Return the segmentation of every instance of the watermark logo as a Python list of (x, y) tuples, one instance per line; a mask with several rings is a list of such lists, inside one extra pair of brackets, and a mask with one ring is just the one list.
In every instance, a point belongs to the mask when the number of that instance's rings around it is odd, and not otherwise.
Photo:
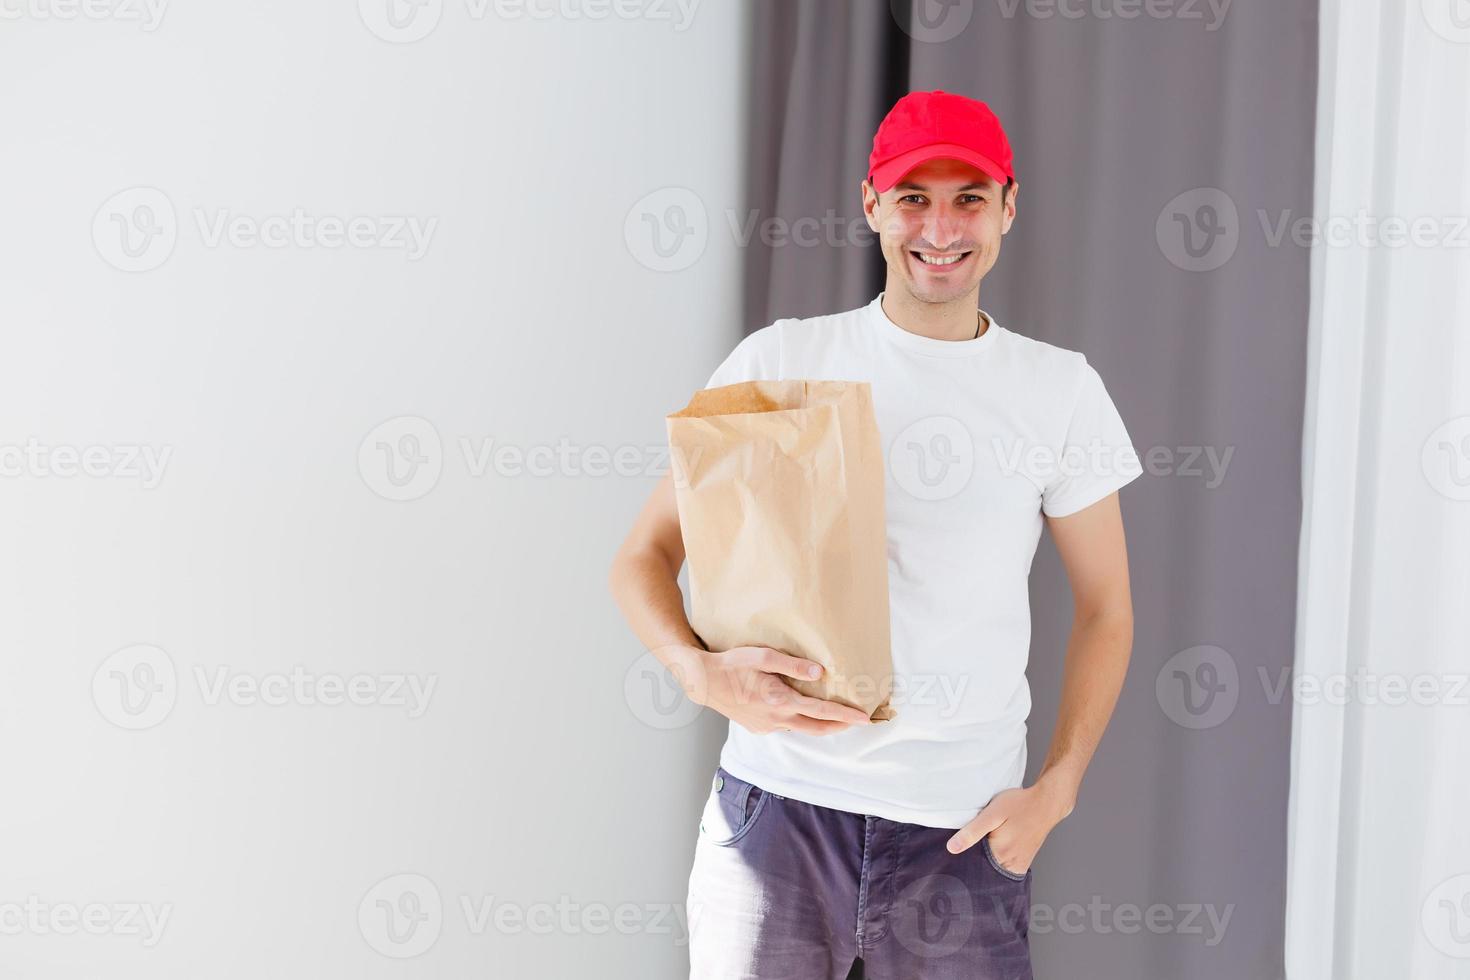
[(1470, 958), (1470, 874), (1458, 874), (1445, 880), (1431, 890), (1421, 907), (1421, 923), (1425, 934), (1433, 947), (1445, 955), (1463, 959)]
[(417, 42), (431, 33), (439, 23), (442, 14), (443, 0), (358, 0), (359, 15), (363, 23), (372, 34), (385, 41), (397, 44)]
[[(402, 708), (410, 720), (420, 718), (427, 710), (438, 682), (437, 674), (361, 673), (346, 675), (310, 672), (298, 664), (289, 671), (252, 674), (219, 664), (211, 669), (195, 664), (191, 673), (202, 703), (209, 708), (227, 704), (243, 707), (264, 706), (336, 707), (341, 706)], [(92, 676), (93, 702), (105, 719), (125, 729), (140, 730), (157, 726), (167, 718), (177, 702), (182, 684), (172, 658), (158, 646), (142, 644), (121, 649), (109, 656)]]
[[(333, 250), (343, 248), (402, 252), (410, 263), (427, 255), (439, 218), (392, 214), (347, 216), (312, 213), (300, 206), (283, 213), (256, 215), (236, 212), (226, 208), (195, 207), (187, 210), (200, 245), (205, 248)], [(104, 261), (123, 272), (143, 272), (158, 268), (171, 256), (180, 237), (181, 223), (168, 196), (155, 187), (132, 187), (111, 196), (94, 214), (92, 229), (93, 244)]]
[(974, 900), (965, 884), (956, 877), (945, 874), (923, 875), (902, 890), (894, 903), (893, 932), (905, 949), (923, 959), (949, 956), (963, 948), (969, 939), (975, 924)]
[[(677, 34), (691, 27), (700, 0), (464, 0), (464, 16), (472, 22), (482, 22), (491, 16), (500, 21), (602, 21), (611, 18), (624, 21), (670, 22)], [(367, 29), (382, 40), (397, 44), (410, 43), (424, 39), (438, 27), (443, 11), (443, 0), (359, 0), (359, 15)]]
[(1470, 44), (1470, 0), (1420, 0), (1421, 10), (1426, 21), (1434, 32), (1441, 37), (1454, 43)]
[(1380, 215), (1361, 208), (1350, 214), (1334, 214), (1323, 217), (1296, 214), (1290, 209), (1284, 209), (1273, 215), (1265, 209), (1257, 209), (1257, 217), (1266, 245), (1276, 249), (1287, 241), (1299, 248), (1329, 247), (1333, 248), (1396, 249), (1411, 247), (1422, 249), (1470, 249), (1470, 216), (1421, 214), (1410, 217), (1405, 215)]
[(162, 265), (172, 253), (178, 239), (178, 223), (171, 200), (159, 188), (136, 186), (116, 193), (102, 204), (94, 215), (92, 226), (93, 243), (100, 256), (113, 267), (126, 272), (148, 272)]
[(137, 480), (143, 489), (152, 490), (160, 485), (174, 448), (167, 445), (159, 447), (140, 444), (92, 445), (46, 444), (31, 436), (24, 444), (0, 444), (0, 478), (72, 478), (80, 475), (88, 478)]
[(382, 955), (397, 959), (417, 957), (430, 949), (438, 939), (442, 929), (444, 916), (440, 893), (432, 881), (421, 874), (403, 873), (387, 877), (372, 886), (359, 903), (358, 923), (361, 934), (369, 946)]
[(491, 932), (502, 935), (566, 936), (577, 935), (606, 935), (612, 932), (627, 936), (641, 934), (671, 936), (674, 946), (686, 946), (689, 938), (688, 916), (683, 903), (650, 903), (642, 905), (626, 902), (614, 906), (603, 902), (581, 902), (567, 895), (558, 896), (555, 902), (547, 901), (522, 902), (504, 900), (492, 895), (461, 895), (459, 903), (468, 933), (473, 936), (481, 936)]
[(1470, 674), (1458, 673), (1381, 674), (1360, 666), (1350, 673), (1340, 672), (1321, 674), (1311, 673), (1295, 674), (1290, 666), (1279, 667), (1274, 678), (1266, 666), (1257, 666), (1257, 672), (1268, 704), (1280, 705), (1289, 693), (1294, 704), (1305, 706), (1331, 705), (1342, 706), (1353, 704), (1391, 707), (1409, 705), (1419, 708), (1443, 706), (1462, 708), (1470, 705)]
[(1132, 21), (1141, 17), (1153, 20), (1201, 21), (1207, 32), (1214, 32), (1222, 26), (1233, 0), (995, 0), (1002, 16), (1008, 20), (1012, 19), (1020, 12), (1034, 20), (1049, 20), (1057, 18), (1074, 21), (1087, 18), (1105, 21), (1112, 20)]
[(105, 903), (48, 902), (35, 895), (29, 895), (24, 902), (0, 902), (0, 936), (35, 935), (74, 935), (80, 932), (96, 936), (115, 936), (140, 939), (141, 946), (152, 949), (158, 945), (174, 908), (172, 903), (160, 904), (127, 902)]
[(1205, 187), (1183, 192), (1169, 201), (1160, 212), (1156, 221), (1156, 241), (1163, 255), (1175, 266), (1186, 271), (1203, 272), (1216, 270), (1226, 264), (1236, 251), (1240, 238), (1240, 223), (1236, 205), (1227, 193), (1217, 188)]
[(635, 202), (624, 220), (624, 239), (630, 254), (643, 266), (653, 271), (664, 272), (679, 271), (693, 266), (704, 253), (709, 237), (709, 221), (704, 203), (692, 190), (680, 187), (668, 187), (654, 191)]
[(443, 448), (437, 429), (428, 420), (415, 416), (400, 416), (381, 423), (365, 436), (358, 450), (358, 468), (364, 483), (379, 496), (392, 501), (408, 501), (423, 497), (437, 485), (443, 468)]
[(245, 707), (257, 706), (280, 707), (289, 705), (334, 707), (342, 705), (403, 708), (409, 719), (420, 718), (427, 710), (438, 681), (438, 674), (360, 673), (345, 676), (331, 673), (315, 674), (298, 665), (288, 672), (246, 673), (221, 665), (210, 670), (195, 664), (192, 673), (205, 705), (212, 707), (225, 703)]
[(1470, 501), (1470, 416), (1461, 416), (1445, 423), (1433, 431), (1422, 446), (1421, 465), (1425, 478), (1434, 490), (1448, 499), (1458, 501)]
[(167, 718), (176, 703), (179, 685), (173, 661), (165, 651), (154, 645), (138, 644), (118, 650), (106, 658), (93, 675), (92, 695), (95, 706), (105, 719), (119, 727), (130, 730), (141, 730), (153, 727)]
[(385, 499), (396, 501), (418, 500), (436, 488), (446, 464), (458, 459), (465, 475), (475, 480), (496, 477), (507, 479), (553, 479), (657, 478), (672, 472), (676, 486), (686, 486), (692, 468), (698, 465), (702, 450), (698, 446), (686, 454), (662, 444), (582, 444), (562, 436), (554, 443), (521, 444), (486, 436), (457, 436), (452, 443), (457, 452), (448, 452), (435, 426), (428, 420), (417, 416), (399, 416), (377, 425), (358, 446), (358, 473), (368, 488)]
[(1043, 935), (1058, 932), (1069, 935), (1089, 934), (1100, 935), (1135, 935), (1145, 931), (1152, 934), (1200, 937), (1207, 948), (1217, 947), (1224, 939), (1235, 908), (1234, 902), (1219, 907), (1213, 903), (1182, 903), (1175, 905), (1156, 903), (1144, 906), (1133, 903), (1112, 903), (1095, 894), (1086, 903), (1072, 902), (1057, 906), (1040, 903), (1031, 906), (1029, 929), (1031, 933)]
[(1168, 659), (1158, 672), (1156, 679), (1156, 697), (1161, 708), (1169, 719), (1182, 727), (1193, 729), (1208, 729), (1222, 724), (1233, 714), (1240, 695), (1239, 673), (1235, 660), (1228, 652), (1218, 646), (1200, 645), (1180, 651)]
[(954, 39), (963, 32), (973, 19), (975, 7), (974, 0), (890, 0), (890, 11), (896, 23), (913, 39), (922, 43), (943, 43)]
[(689, 697), (685, 692), (695, 689), (687, 685), (703, 686), (704, 675), (695, 665), (676, 664), (672, 668), (664, 665), (650, 650), (634, 660), (624, 676), (624, 697), (629, 709), (640, 722), (654, 729), (673, 730), (688, 726), (703, 712), (703, 706)]
[(889, 469), (900, 487), (919, 500), (934, 501), (947, 499), (961, 492), (969, 483), (974, 471), (975, 455), (972, 437), (967, 427), (957, 419), (949, 416), (929, 416), (913, 423), (900, 432), (889, 447)]
[(160, 26), (169, 0), (0, 0), (0, 20), (72, 21), (79, 19), (94, 21), (137, 22), (144, 33), (151, 33)]

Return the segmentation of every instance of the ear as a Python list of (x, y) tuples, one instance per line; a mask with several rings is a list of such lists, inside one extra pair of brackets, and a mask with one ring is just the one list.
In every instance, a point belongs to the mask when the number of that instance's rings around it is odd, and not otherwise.
[(1019, 193), (1020, 186), (1017, 180), (1006, 193), (1006, 203), (1003, 216), (1001, 233), (1006, 235), (1014, 220), (1016, 212), (1016, 200)]
[(876, 233), (880, 231), (876, 211), (879, 204), (879, 195), (865, 178), (860, 184), (863, 201), (863, 210), (870, 230)]

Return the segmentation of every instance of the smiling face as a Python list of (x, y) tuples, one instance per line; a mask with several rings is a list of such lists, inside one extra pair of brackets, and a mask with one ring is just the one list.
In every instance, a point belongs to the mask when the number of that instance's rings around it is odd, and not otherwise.
[(881, 248), (888, 266), (887, 291), (906, 290), (914, 299), (926, 303), (952, 303), (978, 293), (979, 284), (997, 260), (1002, 238), (1013, 222), (1018, 185), (1013, 183), (1002, 204), (1002, 183), (967, 163), (950, 159), (935, 159), (918, 166), (887, 191), (877, 194), (868, 182), (863, 182), (864, 208), (870, 227), (879, 234)]

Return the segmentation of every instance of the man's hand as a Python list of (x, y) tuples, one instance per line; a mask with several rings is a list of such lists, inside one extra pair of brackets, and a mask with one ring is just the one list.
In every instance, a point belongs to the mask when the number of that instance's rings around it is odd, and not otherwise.
[(719, 653), (686, 646), (665, 659), (693, 702), (712, 708), (757, 735), (782, 730), (822, 736), (872, 722), (861, 710), (840, 703), (802, 695), (782, 680), (782, 676), (810, 680), (821, 677), (821, 665), (764, 646), (742, 646)]
[(951, 853), (960, 853), (977, 843), (988, 834), (991, 854), (1004, 868), (1019, 875), (1028, 871), (1049, 832), (1073, 809), (1070, 800), (1049, 784), (1039, 783), (1029, 787), (1009, 789), (996, 794), (979, 814), (948, 841), (947, 848)]

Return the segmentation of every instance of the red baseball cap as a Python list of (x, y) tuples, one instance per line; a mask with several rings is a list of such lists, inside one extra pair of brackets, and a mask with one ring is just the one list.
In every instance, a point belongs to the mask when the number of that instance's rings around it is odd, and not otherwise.
[(985, 103), (956, 94), (937, 90), (909, 93), (898, 100), (880, 124), (874, 138), (868, 171), (876, 191), (887, 191), (907, 173), (922, 163), (939, 158), (955, 159), (971, 164), (1004, 184), (1014, 178), (1011, 147), (998, 119)]

